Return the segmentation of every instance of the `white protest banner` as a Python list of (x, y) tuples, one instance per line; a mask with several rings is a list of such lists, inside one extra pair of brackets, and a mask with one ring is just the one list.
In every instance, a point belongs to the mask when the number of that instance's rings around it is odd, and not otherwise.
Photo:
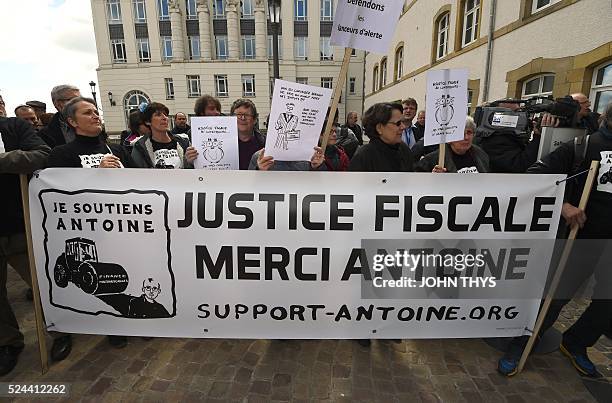
[[(179, 337), (258, 338), (420, 338), (517, 336), (533, 328), (553, 247), (539, 240), (554, 241), (565, 187), (554, 185), (563, 175), (436, 175), (401, 173), (342, 173), (342, 177), (325, 172), (288, 172), (164, 170), (152, 170), (46, 169), (35, 175), (30, 184), (31, 229), (45, 319), (52, 330), (80, 333)], [(418, 270), (402, 270), (402, 278), (390, 283), (385, 268), (395, 265), (393, 251), (408, 250)], [(444, 257), (443, 267), (456, 275), (448, 280), (435, 275), (442, 263), (430, 264)], [(441, 280), (454, 288), (431, 284)], [(415, 285), (413, 276), (427, 287)], [(534, 294), (520, 294), (529, 288)]]
[(465, 121), (467, 114), (467, 91), (468, 71), (464, 69), (447, 69), (443, 70), (427, 71), (427, 88), (426, 99), (427, 109), (424, 139), (425, 146), (464, 140)]
[(213, 117), (195, 117), (191, 118), (191, 126), (192, 144), (199, 153), (194, 165), (196, 169), (219, 170), (239, 170), (238, 134), (236, 116), (221, 116)]
[(333, 90), (324, 88), (285, 81), (276, 79), (266, 139), (265, 156), (272, 156), (275, 160), (290, 161), (310, 161), (314, 152), (313, 148), (317, 145)]
[(403, 6), (403, 2), (395, 0), (338, 0), (331, 36), (331, 45), (363, 50), (375, 53), (387, 53)]

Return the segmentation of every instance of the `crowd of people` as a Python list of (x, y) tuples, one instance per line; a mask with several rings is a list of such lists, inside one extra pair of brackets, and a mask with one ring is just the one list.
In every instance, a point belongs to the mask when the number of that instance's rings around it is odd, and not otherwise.
[[(603, 152), (612, 151), (612, 103), (600, 117), (590, 111), (590, 102), (584, 94), (572, 94), (572, 98), (580, 106), (574, 126), (585, 130), (589, 136), (584, 153), (578, 151), (573, 141), (565, 144), (537, 162), (541, 126), (558, 126), (554, 116), (544, 115), (528, 137), (518, 139), (510, 135), (476, 136), (476, 122), (469, 116), (465, 119), (464, 139), (446, 144), (444, 163), (439, 165), (439, 147), (424, 145), (426, 110), (419, 110), (416, 99), (408, 98), (400, 103), (377, 103), (364, 111), (360, 126), (358, 112), (348, 112), (344, 126), (338, 124), (338, 112), (333, 117), (328, 113), (322, 128), (332, 118), (331, 131), (325, 149), (315, 145), (310, 161), (276, 161), (264, 153), (265, 137), (259, 130), (259, 115), (255, 105), (250, 99), (237, 99), (228, 112), (238, 120), (239, 168), (243, 170), (395, 172), (464, 173), (560, 173), (570, 175), (588, 169), (591, 160), (601, 160)], [(129, 127), (122, 133), (118, 145), (108, 140), (94, 100), (82, 96), (78, 88), (61, 84), (51, 90), (51, 98), (57, 113), (46, 114), (46, 106), (36, 100), (16, 107), (14, 118), (8, 118), (0, 96), (0, 186), (5, 193), (0, 205), (3, 216), (0, 225), (0, 376), (12, 371), (24, 346), (23, 337), (7, 297), (7, 264), (11, 265), (26, 282), (30, 283), (18, 174), (29, 174), (44, 167), (192, 169), (199, 152), (190, 144), (191, 130), (185, 113), (177, 112), (172, 116), (167, 106), (158, 102), (143, 105), (129, 113)], [(595, 343), (602, 334), (609, 332), (612, 315), (612, 301), (605, 297), (594, 297), (584, 314), (564, 335), (561, 348), (581, 374), (598, 377), (598, 371), (588, 356), (587, 348)], [(588, 239), (610, 239), (612, 234), (611, 192), (593, 186), (590, 203), (585, 211), (578, 208), (578, 196), (586, 180), (584, 174), (569, 182), (561, 214), (567, 224), (581, 226), (580, 237)], [(570, 259), (570, 273), (579, 270), (582, 281), (594, 274), (600, 292), (611, 284), (609, 274), (595, 268), (604, 251), (596, 248), (592, 252), (587, 266)], [(526, 343), (526, 336), (513, 339), (509, 349), (499, 362), (498, 371), (509, 376), (517, 372), (518, 361)], [(206, 94), (194, 103), (195, 116), (218, 116), (222, 114), (220, 101)], [(71, 351), (72, 340), (69, 334), (55, 333), (50, 357), (56, 362), (65, 359)], [(554, 300), (541, 332), (553, 325), (568, 298)], [(126, 345), (127, 337), (109, 336), (110, 345), (120, 348)], [(497, 106), (514, 109), (517, 104), (501, 103)], [(170, 130), (170, 119), (174, 119), (174, 128)], [(323, 129), (319, 137), (323, 143)]]

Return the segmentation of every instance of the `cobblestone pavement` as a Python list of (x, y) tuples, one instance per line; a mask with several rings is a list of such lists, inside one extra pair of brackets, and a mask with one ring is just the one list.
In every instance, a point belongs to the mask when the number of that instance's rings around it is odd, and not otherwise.
[[(594, 401), (570, 363), (559, 352), (531, 357), (524, 372), (513, 379), (504, 378), (496, 373), (496, 362), (500, 353), (478, 339), (406, 340), (398, 344), (388, 341), (373, 341), (371, 348), (360, 347), (356, 342), (343, 340), (297, 341), (198, 339), (171, 339), (157, 338), (147, 341), (136, 337), (130, 338), (128, 347), (120, 350), (110, 347), (103, 336), (75, 335), (72, 354), (65, 361), (52, 365), (48, 373), (41, 377), (32, 304), (25, 299), (25, 285), (13, 271), (9, 269), (9, 296), (26, 336), (26, 347), (15, 370), (0, 381), (31, 382), (72, 382), (72, 396), (65, 401), (142, 402), (244, 401), (248, 402), (295, 401), (462, 402), (590, 402)], [(608, 380), (612, 382), (612, 341), (602, 338), (590, 354)], [(584, 303), (573, 302), (563, 313), (563, 318), (557, 325), (561, 331), (584, 307)]]

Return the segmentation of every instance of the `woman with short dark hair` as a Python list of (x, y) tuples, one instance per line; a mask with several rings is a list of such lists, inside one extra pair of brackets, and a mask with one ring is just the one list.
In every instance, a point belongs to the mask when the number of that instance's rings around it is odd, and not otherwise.
[(139, 109), (135, 109), (129, 112), (129, 129), (121, 133), (120, 144), (125, 147), (128, 152), (131, 153), (134, 143), (144, 135), (150, 134), (150, 128), (145, 124), (143, 116)]
[(196, 149), (190, 145), (189, 139), (181, 136), (172, 134), (168, 131), (169, 115), (169, 110), (164, 104), (153, 102), (146, 107), (143, 113), (144, 124), (150, 128), (151, 133), (144, 136), (133, 145), (132, 156), (137, 167), (146, 168), (176, 169), (187, 168), (193, 168), (193, 163), (198, 154)]
[(94, 99), (82, 97), (75, 97), (64, 106), (63, 113), (70, 128), (75, 134), (75, 139), (71, 142), (54, 148), (48, 157), (48, 167), (108, 168), (134, 167), (134, 164), (129, 154), (120, 146), (106, 143), (101, 120)]
[(414, 163), (411, 151), (401, 138), (403, 126), (402, 119), (403, 109), (401, 104), (393, 103), (379, 103), (370, 107), (363, 115), (362, 121), (366, 135), (370, 138), (370, 142), (359, 149), (352, 159), (349, 167), (349, 171), (378, 172), (412, 172)]

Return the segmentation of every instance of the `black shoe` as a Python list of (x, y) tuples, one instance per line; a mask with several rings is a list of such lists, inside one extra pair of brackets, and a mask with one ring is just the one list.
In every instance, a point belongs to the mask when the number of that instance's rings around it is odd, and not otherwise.
[(19, 354), (23, 351), (24, 346), (19, 347), (7, 346), (2, 346), (0, 349), (0, 376), (3, 376), (9, 373), (13, 370), (17, 363)]
[(369, 347), (371, 344), (371, 340), (369, 339), (358, 339), (357, 341), (359, 345), (363, 346), (364, 347)]
[(53, 344), (51, 350), (51, 358), (53, 362), (61, 361), (68, 357), (71, 351), (72, 347), (72, 342), (71, 335), (64, 335), (53, 340)]
[(120, 336), (110, 335), (109, 334), (108, 339), (109, 344), (115, 348), (119, 349), (123, 348), (127, 346), (127, 336)]
[(26, 292), (25, 294), (26, 300), (31, 301), (33, 301), (33, 291), (30, 287)]

